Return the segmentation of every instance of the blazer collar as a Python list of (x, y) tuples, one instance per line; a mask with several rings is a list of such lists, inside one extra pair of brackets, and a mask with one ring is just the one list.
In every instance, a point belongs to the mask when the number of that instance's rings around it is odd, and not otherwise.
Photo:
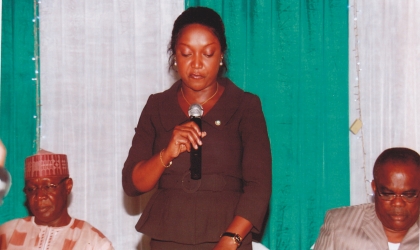
[[(244, 91), (239, 88), (235, 85), (227, 78), (219, 78), (218, 82), (225, 87), (224, 93), (210, 111), (202, 117), (202, 121), (218, 129), (222, 129), (226, 125), (237, 110), (242, 99)], [(159, 112), (162, 124), (166, 131), (170, 131), (176, 126), (189, 120), (182, 111), (177, 100), (177, 92), (181, 85), (181, 80), (177, 80), (169, 89), (162, 93), (162, 98), (158, 105), (159, 105)]]
[(415, 224), (410, 228), (400, 245), (399, 250), (405, 250), (420, 249), (419, 247), (420, 241), (419, 237), (420, 233), (420, 227), (419, 229), (420, 219), (420, 215), (419, 218)]
[(388, 249), (388, 245), (387, 243), (388, 241), (383, 228), (382, 224), (376, 214), (375, 209), (375, 204), (371, 204), (373, 205), (367, 207), (365, 212), (364, 215), (362, 229), (369, 238), (372, 243), (376, 246), (376, 249), (381, 250), (386, 250)]
[(172, 130), (175, 126), (185, 122), (190, 119), (185, 116), (180, 107), (178, 103), (177, 96), (177, 92), (181, 85), (181, 80), (176, 81), (170, 88), (162, 93), (162, 98), (158, 101), (160, 119), (165, 130), (168, 131)]
[[(376, 214), (375, 207), (373, 203), (371, 207), (370, 205), (366, 210), (366, 212), (364, 215), (364, 222), (362, 228), (363, 230), (377, 248), (377, 249), (384, 250), (388, 249), (388, 240), (386, 236), (384, 231), (383, 226)], [(410, 228), (400, 245), (399, 250), (409, 250), (418, 249), (420, 243), (419, 241), (420, 227), (419, 229), (420, 221), (420, 216), (418, 221)]]

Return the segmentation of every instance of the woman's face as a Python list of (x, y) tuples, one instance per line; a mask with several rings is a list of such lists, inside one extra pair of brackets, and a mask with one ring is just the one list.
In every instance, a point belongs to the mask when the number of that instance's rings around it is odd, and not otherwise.
[(199, 91), (204, 89), (215, 83), (217, 78), (218, 73), (223, 54), (222, 54), (219, 40), (213, 33), (209, 27), (198, 24), (191, 24), (182, 29), (175, 47), (176, 53), (176, 61), (179, 74), (185, 86), (195, 91)]

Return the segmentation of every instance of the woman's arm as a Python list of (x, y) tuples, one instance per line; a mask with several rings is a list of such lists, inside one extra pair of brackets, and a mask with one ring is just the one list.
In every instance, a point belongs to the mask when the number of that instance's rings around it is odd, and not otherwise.
[[(226, 230), (226, 232), (234, 233), (244, 238), (249, 234), (251, 230), (260, 231), (267, 208), (271, 194), (271, 153), (267, 130), (264, 116), (262, 111), (261, 102), (257, 96), (247, 94), (248, 96), (244, 100), (242, 105), (246, 105), (241, 122), (240, 131), (242, 143), (242, 173), (244, 185), (243, 191), (236, 210), (236, 215)], [(238, 247), (230, 236), (221, 237), (216, 249), (235, 249)]]
[(240, 126), (242, 145), (242, 160), (243, 192), (237, 206), (236, 214), (250, 221), (253, 226), (252, 230), (257, 233), (261, 231), (271, 195), (272, 171), (272, 163), (271, 152), (267, 129), (263, 112), (260, 100), (257, 96), (248, 94), (247, 98), (245, 98), (246, 108)]
[[(252, 226), (251, 222), (250, 222), (244, 218), (239, 216), (235, 216), (233, 220), (226, 230), (226, 232), (237, 234), (243, 239), (249, 233), (253, 226)], [(218, 250), (227, 249), (225, 250), (233, 249), (237, 249), (239, 246), (233, 237), (225, 236), (224, 236), (220, 238), (220, 239), (214, 250)]]
[(132, 175), (132, 180), (134, 185), (139, 192), (146, 192), (152, 190), (155, 186), (165, 169), (166, 168), (171, 166), (173, 160), (186, 151), (190, 152), (193, 146), (196, 150), (202, 143), (201, 139), (205, 136), (207, 132), (201, 132), (200, 129), (195, 122), (189, 121), (189, 122), (176, 126), (173, 131), (171, 138), (166, 148), (162, 149), (158, 154), (153, 155), (149, 160), (141, 161), (135, 165)]

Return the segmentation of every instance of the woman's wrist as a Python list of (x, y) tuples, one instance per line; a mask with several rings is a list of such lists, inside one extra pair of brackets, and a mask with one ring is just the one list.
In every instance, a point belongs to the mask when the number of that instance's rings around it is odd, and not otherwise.
[(238, 249), (242, 243), (242, 239), (243, 239), (239, 234), (231, 232), (225, 232), (219, 237), (221, 238), (225, 238), (223, 237), (230, 238), (232, 243), (232, 244), (236, 245)]
[(159, 154), (160, 161), (163, 167), (168, 168), (172, 165), (172, 161), (169, 161), (167, 164), (166, 161), (164, 159), (163, 154), (165, 150), (165, 148), (161, 150)]

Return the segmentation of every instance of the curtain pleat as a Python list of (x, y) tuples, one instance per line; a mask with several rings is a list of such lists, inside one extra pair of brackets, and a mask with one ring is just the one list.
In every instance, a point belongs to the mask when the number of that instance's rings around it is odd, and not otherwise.
[(38, 145), (37, 134), (37, 121), (39, 118), (37, 111), (37, 85), (35, 69), (34, 54), (34, 0), (23, 0), (21, 1), (2, 1), (1, 68), (0, 99), (0, 138), (7, 148), (7, 156), (5, 165), (12, 177), (12, 186), (8, 195), (0, 207), (0, 224), (6, 221), (19, 217), (23, 217), (29, 215), (24, 205), (26, 199), (23, 192), (24, 180), (24, 161), (26, 157), (35, 153)]
[(271, 249), (309, 249), (316, 239), (326, 210), (330, 208), (349, 204), (349, 189), (348, 74), (348, 10), (347, 1), (330, 0), (326, 1), (317, 0), (303, 1), (288, 0), (284, 1), (267, 0), (263, 1), (234, 1), (188, 0), (185, 7), (201, 5), (210, 7), (218, 11), (225, 23), (228, 42), (229, 77), (240, 87), (260, 96), (268, 126), (273, 158), (273, 189), (268, 222), (262, 242)]

